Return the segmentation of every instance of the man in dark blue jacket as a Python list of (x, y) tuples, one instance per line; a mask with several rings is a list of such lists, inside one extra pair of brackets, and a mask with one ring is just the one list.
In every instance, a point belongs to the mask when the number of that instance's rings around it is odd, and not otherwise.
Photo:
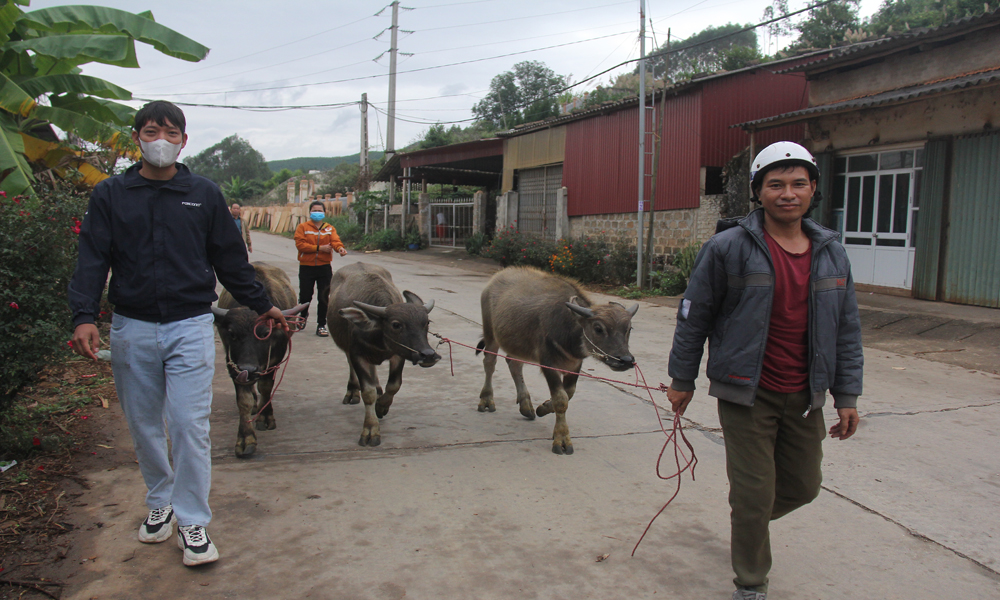
[(790, 142), (779, 142), (764, 149), (752, 162), (751, 190), (762, 206), (734, 226), (713, 236), (699, 252), (680, 308), (668, 367), (672, 381), (668, 394), (674, 411), (682, 414), (693, 396), (706, 337), (709, 342), (709, 394), (716, 397), (725, 440), (732, 530), (731, 554), (736, 587), (732, 600), (765, 600), (770, 566), (769, 522), (813, 501), (820, 491), (822, 446), (826, 431), (821, 410), (829, 390), (840, 420), (828, 430), (832, 438), (847, 439), (855, 432), (859, 421), (856, 404), (862, 389), (863, 360), (859, 317), (850, 264), (836, 233), (806, 218), (819, 176), (814, 158), (803, 146)]
[[(208, 502), (211, 480), (209, 423), (215, 356), (212, 302), (216, 300), (216, 276), (240, 303), (274, 320), (287, 331), (284, 315), (269, 301), (248, 260), (246, 249), (219, 189), (212, 181), (193, 174), (175, 159), (187, 141), (184, 113), (172, 103), (156, 100), (137, 111), (132, 138), (142, 149), (142, 162), (95, 186), (80, 233), (78, 266), (68, 289), (74, 325), (73, 348), (79, 355), (95, 360), (100, 341), (95, 321), (110, 268), (112, 275), (107, 298), (115, 306), (111, 334), (111, 358), (118, 396), (130, 429), (141, 472), (148, 489), (145, 502), (150, 511), (138, 532), (140, 542), (157, 543), (170, 539), (175, 519), (184, 564), (190, 566), (216, 561), (220, 554), (205, 530), (212, 517)], [(169, 458), (165, 422), (171, 445)]]

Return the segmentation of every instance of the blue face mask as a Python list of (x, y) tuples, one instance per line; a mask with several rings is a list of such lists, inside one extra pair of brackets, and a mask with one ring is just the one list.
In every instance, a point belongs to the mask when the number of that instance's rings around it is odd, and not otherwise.
[(323, 220), (325, 216), (325, 212), (310, 212), (310, 216), (311, 220), (315, 222), (319, 222)]

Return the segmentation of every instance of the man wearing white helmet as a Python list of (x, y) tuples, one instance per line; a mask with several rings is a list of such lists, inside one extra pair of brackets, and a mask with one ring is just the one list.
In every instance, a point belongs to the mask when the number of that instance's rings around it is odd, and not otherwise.
[(705, 341), (709, 339), (709, 395), (716, 397), (725, 440), (732, 530), (731, 552), (736, 588), (732, 600), (766, 600), (771, 559), (768, 523), (812, 501), (819, 494), (821, 481), (822, 441), (826, 433), (822, 410), (829, 389), (840, 419), (828, 430), (831, 437), (844, 440), (854, 435), (859, 421), (856, 404), (862, 389), (863, 360), (859, 317), (849, 260), (837, 234), (806, 217), (820, 176), (814, 158), (803, 146), (790, 142), (777, 142), (760, 151), (751, 166), (751, 193), (760, 206), (732, 227), (716, 234), (700, 249), (680, 308), (668, 367), (672, 382), (667, 393), (674, 411), (682, 414), (693, 397)]

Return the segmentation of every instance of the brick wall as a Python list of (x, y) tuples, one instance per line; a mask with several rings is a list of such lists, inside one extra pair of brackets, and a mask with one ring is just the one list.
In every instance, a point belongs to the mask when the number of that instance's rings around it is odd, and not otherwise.
[[(704, 196), (700, 197), (700, 207), (696, 209), (682, 209), (663, 211), (656, 211), (654, 225), (653, 252), (657, 255), (673, 255), (692, 244), (705, 242), (714, 234), (716, 223), (719, 217), (718, 202), (720, 196)], [(613, 213), (570, 217), (570, 236), (574, 238), (603, 236), (610, 241), (624, 240), (634, 245), (636, 238), (636, 213)], [(644, 229), (648, 222), (649, 213), (644, 213)]]

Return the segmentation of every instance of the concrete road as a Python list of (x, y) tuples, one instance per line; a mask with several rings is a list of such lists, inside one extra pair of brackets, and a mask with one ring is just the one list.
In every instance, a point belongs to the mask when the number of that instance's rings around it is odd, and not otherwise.
[[(699, 457), (696, 482), (686, 477), (678, 499), (656, 521), (634, 558), (629, 555), (641, 532), (675, 487), (656, 478), (653, 467), (664, 439), (649, 399), (627, 388), (582, 379), (567, 415), (577, 453), (559, 457), (549, 451), (553, 416), (527, 421), (517, 412), (513, 385), (502, 363), (495, 378), (497, 413), (476, 412), (483, 368), (471, 351), (455, 348), (453, 378), (445, 346), (443, 361), (431, 369), (406, 366), (401, 390), (383, 422), (381, 447), (358, 447), (364, 408), (341, 404), (347, 378), (347, 362), (331, 340), (315, 337), (313, 323), (295, 338), (291, 363), (275, 400), (276, 431), (258, 432), (258, 454), (246, 461), (233, 457), (237, 420), (233, 388), (218, 354), (212, 427), (214, 470), (212, 535), (223, 556), (218, 563), (198, 569), (185, 568), (174, 541), (154, 546), (139, 545), (134, 533), (145, 514), (142, 482), (136, 465), (85, 474), (91, 485), (81, 519), (104, 523), (86, 535), (67, 558), (86, 561), (63, 595), (68, 598), (207, 598), (464, 599), (634, 598), (723, 599), (731, 594), (727, 484), (715, 402), (704, 394), (704, 380), (689, 412), (688, 435)], [(885, 351), (867, 350), (862, 428), (851, 441), (826, 441), (824, 491), (816, 502), (772, 524), (773, 562), (771, 599), (1000, 598), (1000, 437), (1000, 377)], [(478, 296), (489, 274), (416, 254), (406, 256), (370, 254), (335, 259), (335, 268), (361, 259), (390, 269), (398, 286), (435, 300), (431, 330), (474, 345), (480, 338)], [(675, 310), (644, 303), (634, 321), (632, 350), (652, 385), (664, 381)], [(253, 258), (279, 265), (297, 282), (292, 241), (256, 233)], [(536, 404), (545, 399), (543, 378), (535, 370), (524, 370)], [(589, 359), (584, 368), (598, 376), (620, 376)]]

